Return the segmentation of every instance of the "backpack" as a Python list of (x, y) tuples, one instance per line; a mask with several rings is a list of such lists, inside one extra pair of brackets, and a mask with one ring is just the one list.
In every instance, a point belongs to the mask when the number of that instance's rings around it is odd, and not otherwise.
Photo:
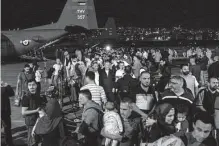
[(103, 121), (103, 117), (104, 113), (100, 110), (96, 108), (92, 107), (89, 108), (84, 111), (84, 112), (90, 109), (94, 109), (98, 114), (98, 131), (100, 134), (100, 132), (104, 126)]

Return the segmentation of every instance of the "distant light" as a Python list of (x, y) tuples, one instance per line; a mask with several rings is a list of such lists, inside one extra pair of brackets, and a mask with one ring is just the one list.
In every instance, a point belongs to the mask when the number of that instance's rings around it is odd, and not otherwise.
[(112, 48), (108, 45), (105, 47), (107, 51), (110, 51), (111, 49)]
[(81, 6), (85, 6), (86, 4), (86, 2), (78, 2), (78, 5)]

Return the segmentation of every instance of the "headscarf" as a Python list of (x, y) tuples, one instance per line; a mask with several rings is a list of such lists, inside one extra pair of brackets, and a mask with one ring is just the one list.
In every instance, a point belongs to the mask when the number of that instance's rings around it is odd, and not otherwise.
[(150, 146), (185, 146), (182, 140), (179, 138), (172, 135), (170, 136), (166, 136), (159, 139), (153, 143), (147, 145)]
[(173, 124), (169, 124), (165, 122), (166, 115), (168, 114), (170, 110), (174, 108), (171, 104), (167, 103), (163, 103), (161, 104), (160, 104), (156, 107), (155, 112), (155, 114), (157, 118), (157, 122), (160, 127), (164, 133), (165, 132), (167, 134), (173, 134), (175, 132), (175, 128), (173, 122), (171, 123)]
[(39, 119), (38, 124), (37, 122), (36, 128), (35, 130), (36, 134), (40, 135), (47, 134), (51, 132), (57, 127), (60, 122), (62, 118), (60, 105), (59, 104), (57, 100), (55, 99), (50, 99), (47, 103), (45, 109), (44, 108), (46, 115)]

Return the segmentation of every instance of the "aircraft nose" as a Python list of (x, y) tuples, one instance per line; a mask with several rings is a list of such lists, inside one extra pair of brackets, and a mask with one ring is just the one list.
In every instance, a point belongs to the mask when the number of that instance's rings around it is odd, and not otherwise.
[(10, 39), (6, 36), (3, 34), (1, 34), (1, 56), (4, 61), (4, 58), (8, 58), (8, 56), (15, 56), (16, 54), (15, 46), (14, 45)]

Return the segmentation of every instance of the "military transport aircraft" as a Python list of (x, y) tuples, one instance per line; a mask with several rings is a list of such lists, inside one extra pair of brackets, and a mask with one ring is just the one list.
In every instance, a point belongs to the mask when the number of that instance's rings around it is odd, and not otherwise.
[[(57, 22), (56, 23), (39, 26), (22, 30), (14, 31), (1, 31), (1, 56), (3, 60), (5, 59), (9, 60), (15, 57), (19, 57), (25, 54), (29, 51), (36, 49), (37, 50), (41, 49), (48, 45), (52, 44), (58, 41), (63, 37), (68, 34), (71, 27), (77, 32), (80, 31), (94, 29), (98, 29), (95, 9), (93, 0), (67, 0), (63, 10)], [(70, 32), (74, 34), (74, 31)]]

